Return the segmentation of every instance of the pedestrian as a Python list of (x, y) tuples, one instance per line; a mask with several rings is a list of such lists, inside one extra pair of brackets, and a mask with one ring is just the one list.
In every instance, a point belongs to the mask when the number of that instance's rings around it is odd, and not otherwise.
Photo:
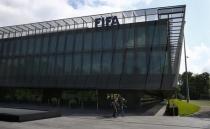
[(126, 106), (125, 102), (126, 104), (126, 102), (125, 98), (121, 96), (120, 95), (118, 99), (119, 107), (119, 111), (121, 112), (119, 112), (121, 116), (124, 116), (124, 112), (125, 114), (124, 110)]
[(116, 118), (117, 116), (118, 111), (117, 106), (117, 99), (115, 98), (113, 98), (111, 103), (113, 111), (113, 115), (112, 116)]

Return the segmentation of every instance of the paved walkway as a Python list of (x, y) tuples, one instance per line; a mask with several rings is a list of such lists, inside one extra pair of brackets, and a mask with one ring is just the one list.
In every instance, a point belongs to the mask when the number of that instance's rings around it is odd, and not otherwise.
[(209, 118), (210, 120), (210, 106), (201, 106), (200, 109), (201, 110), (193, 115), (192, 116), (192, 117), (203, 118)]
[(106, 118), (98, 116), (64, 116), (62, 117), (34, 121), (19, 123), (14, 123), (4, 122), (0, 121), (0, 129), (210, 129), (210, 119), (203, 119), (187, 117), (177, 117), (155, 116), (129, 116), (114, 118)]

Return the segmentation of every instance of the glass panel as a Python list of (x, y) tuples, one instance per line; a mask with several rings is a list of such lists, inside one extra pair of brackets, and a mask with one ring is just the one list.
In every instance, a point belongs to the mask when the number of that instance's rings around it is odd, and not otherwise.
[(87, 51), (91, 50), (92, 40), (92, 32), (85, 32), (84, 39), (84, 50)]
[(83, 42), (82, 37), (82, 33), (80, 32), (76, 34), (76, 38), (75, 47), (75, 51), (81, 51), (82, 49), (82, 40)]
[(15, 43), (13, 39), (10, 39), (9, 42), (9, 51), (8, 52), (11, 57), (12, 55), (15, 47)]
[(50, 47), (49, 52), (51, 53), (55, 53), (56, 51), (57, 38), (57, 34), (52, 34), (50, 42), (49, 46), (50, 45), (49, 49)]
[(116, 49), (122, 49), (123, 47), (123, 29), (119, 29), (118, 31), (114, 31), (116, 32), (114, 33), (116, 37)]
[(92, 73), (95, 74), (100, 74), (101, 70), (100, 68), (101, 66), (101, 53), (93, 53), (93, 58), (92, 69)]
[(6, 72), (5, 73), (7, 61), (6, 59), (2, 59), (0, 63), (1, 63), (0, 68), (0, 76), (3, 77), (5, 76)]
[(128, 28), (124, 29), (125, 31), (125, 39), (126, 47), (129, 48), (133, 48), (134, 46), (134, 28), (132, 27), (133, 28)]
[(135, 35), (135, 39), (136, 45), (135, 43), (136, 47), (144, 47), (145, 45), (145, 27), (143, 26), (138, 26), (137, 28), (136, 26), (136, 30), (135, 33), (136, 31)]
[(147, 44), (150, 46), (154, 43), (155, 39), (155, 35), (154, 37), (155, 33), (155, 31), (156, 29), (154, 25), (154, 23), (152, 24), (147, 25), (147, 36), (146, 34), (147, 38)]
[(20, 38), (18, 38), (16, 44), (15, 54), (18, 55), (20, 54), (21, 44)]
[(30, 37), (29, 40), (28, 45), (29, 43), (28, 52), (29, 54), (33, 54), (34, 46), (34, 40), (35, 38)]
[(160, 39), (159, 38), (160, 44), (165, 44), (163, 45), (167, 44), (167, 35), (168, 37), (167, 30), (167, 25), (166, 24), (160, 25), (159, 26), (159, 36), (158, 36)]
[(135, 73), (134, 57), (134, 55), (133, 51), (127, 51), (126, 55), (125, 68), (125, 72), (126, 74), (130, 74)]
[(165, 57), (165, 52), (152, 52), (150, 62), (150, 73), (155, 74), (161, 74), (162, 73), (164, 69)]
[(108, 31), (103, 31), (103, 49), (112, 49), (112, 33), (109, 29)]
[(19, 67), (19, 74), (20, 76), (24, 76), (25, 68), (25, 59), (24, 58), (20, 58), (20, 60), (19, 64), (20, 62)]
[(73, 34), (72, 33), (68, 33), (67, 37), (66, 48), (67, 53), (68, 52), (72, 52), (73, 51), (74, 39)]
[(93, 50), (101, 50), (102, 46), (102, 32), (98, 31), (96, 31), (94, 32), (93, 43)]
[(36, 54), (40, 54), (41, 50), (41, 44), (42, 46), (41, 40), (41, 36), (37, 36), (36, 39), (35, 48), (35, 52)]
[(146, 72), (146, 56), (145, 52), (137, 52), (136, 69), (135, 67), (135, 69), (136, 73), (141, 74), (145, 74)]
[(27, 43), (27, 38), (23, 37), (25, 38), (22, 38), (21, 43), (22, 41), (22, 45), (21, 48), (22, 46), (21, 53), (23, 55), (25, 55), (27, 51), (28, 47), (27, 49), (28, 41)]
[(39, 73), (39, 64), (40, 58), (36, 58), (38, 57), (34, 58), (34, 64), (33, 68), (34, 72), (33, 71), (34, 75), (39, 75), (37, 76), (41, 75)]
[(3, 56), (7, 56), (8, 54), (9, 47), (9, 43), (8, 40), (4, 40), (3, 51)]
[(112, 54), (111, 52), (105, 52), (104, 54), (103, 52), (102, 66), (102, 70), (103, 74), (107, 74), (111, 73), (111, 68)]
[(63, 75), (64, 63), (64, 55), (59, 55), (58, 57), (57, 55), (56, 66), (56, 75)]
[(39, 63), (40, 69), (40, 71), (42, 76), (46, 76), (47, 74), (48, 63), (47, 62), (47, 57), (41, 57), (40, 64)]
[(49, 37), (49, 35), (44, 35), (42, 46), (42, 53), (47, 53), (48, 51)]
[(91, 65), (91, 54), (89, 53), (84, 53), (83, 58), (83, 72), (81, 73), (85, 74), (89, 74), (90, 73)]
[(74, 75), (76, 75), (80, 74), (81, 68), (81, 54), (75, 54), (74, 57), (74, 62), (73, 60), (74, 65), (73, 66), (74, 70), (73, 71)]
[(65, 58), (65, 75), (70, 75), (71, 74), (72, 64), (72, 55), (66, 55)]
[(64, 52), (65, 46), (65, 33), (61, 33), (59, 36), (58, 48), (58, 52)]
[(54, 75), (55, 63), (56, 59), (55, 56), (51, 56), (49, 58), (48, 69), (48, 73), (51, 77), (52, 76)]
[(122, 72), (123, 57), (123, 54), (121, 53), (115, 53), (113, 57), (113, 74), (121, 74)]

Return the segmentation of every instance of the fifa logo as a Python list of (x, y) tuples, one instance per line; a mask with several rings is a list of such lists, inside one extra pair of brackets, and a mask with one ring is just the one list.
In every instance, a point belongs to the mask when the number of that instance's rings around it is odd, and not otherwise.
[(119, 22), (117, 16), (113, 16), (111, 17), (107, 17), (103, 18), (105, 17), (97, 18), (95, 20), (95, 26), (96, 28), (101, 27), (105, 27), (106, 25), (106, 27), (110, 26), (114, 26), (119, 25)]

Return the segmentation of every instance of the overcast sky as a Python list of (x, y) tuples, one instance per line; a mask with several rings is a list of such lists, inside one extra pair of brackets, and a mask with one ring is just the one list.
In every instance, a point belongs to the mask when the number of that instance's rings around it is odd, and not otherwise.
[[(201, 0), (203, 1), (195, 0), (0, 0), (0, 26), (4, 26), (35, 22), (56, 19), (73, 17), (104, 13), (116, 11), (120, 11), (137, 9), (141, 9), (155, 7), (159, 7), (184, 4), (187, 6), (186, 13), (186, 19), (185, 34), (187, 47), (188, 63), (188, 70), (195, 73), (210, 72), (210, 9), (210, 0)], [(181, 74), (184, 70), (184, 61), (182, 58), (180, 72)]]

